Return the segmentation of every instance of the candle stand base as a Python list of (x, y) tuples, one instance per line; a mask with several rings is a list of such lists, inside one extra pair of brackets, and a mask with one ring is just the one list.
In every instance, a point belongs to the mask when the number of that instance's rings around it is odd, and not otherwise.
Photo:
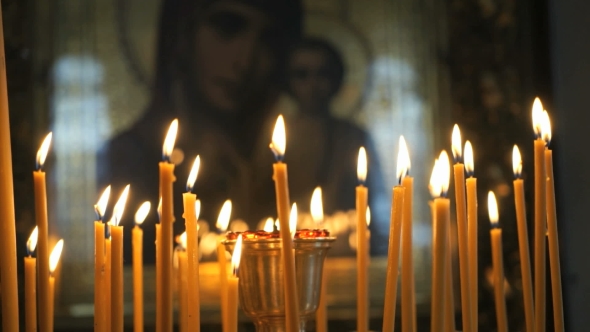
[[(281, 256), (282, 240), (277, 238), (265, 239), (248, 239), (244, 238), (239, 273), (239, 299), (242, 310), (253, 320), (257, 332), (285, 332), (285, 313), (283, 265)], [(302, 238), (294, 239), (293, 243), (296, 271), (297, 290), (299, 303), (300, 331), (305, 331), (308, 320), (313, 323), (319, 300), (321, 281), (324, 261), (328, 250), (335, 238), (331, 237), (319, 237), (317, 238)], [(227, 249), (232, 253), (235, 244), (235, 240), (226, 240), (224, 243)]]

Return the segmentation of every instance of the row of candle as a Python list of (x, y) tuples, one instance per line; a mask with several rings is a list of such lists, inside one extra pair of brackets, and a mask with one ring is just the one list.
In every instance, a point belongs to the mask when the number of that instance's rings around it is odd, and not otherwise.
[[(533, 105), (533, 125), (536, 137), (535, 144), (535, 293), (533, 298), (525, 207), (524, 184), (521, 178), (522, 162), (518, 147), (514, 146), (513, 153), (514, 189), (521, 267), (526, 331), (545, 332), (545, 236), (548, 240), (553, 302), (554, 331), (564, 331), (562, 298), (552, 159), (552, 151), (548, 148), (551, 138), (551, 128), (548, 114), (537, 97)], [(456, 124), (452, 136), (452, 151), (456, 162), (454, 168), (458, 247), (463, 331), (478, 331), (477, 229), (477, 195), (476, 180), (473, 176), (473, 150), (469, 140), (465, 144), (463, 165), (460, 132)], [(443, 150), (435, 163), (430, 183), (430, 190), (434, 199), (431, 203), (433, 232), (433, 244), (431, 322), (432, 331), (454, 331), (454, 311), (451, 266), (450, 235), (450, 201), (446, 196), (450, 180), (450, 166), (448, 154)], [(411, 210), (411, 186), (405, 183), (410, 164), (406, 145), (402, 135), (400, 139), (400, 152), (398, 156), (398, 177), (401, 183), (393, 189), (383, 327), (383, 331), (392, 331), (394, 322), (400, 249), (402, 253), (401, 267), (402, 271), (402, 331), (415, 331), (415, 317), (403, 313), (413, 313), (415, 309), (412, 279), (404, 283), (403, 271), (412, 271), (412, 265), (404, 265), (403, 252), (407, 249), (399, 236), (405, 232), (404, 223), (411, 223), (411, 218), (406, 219), (407, 206)], [(488, 198), (489, 215), (492, 228), (490, 232), (492, 248), (497, 325), (499, 331), (507, 331), (508, 327), (504, 295), (504, 281), (502, 255), (502, 236), (498, 221), (497, 202), (493, 193), (489, 191)], [(358, 264), (358, 302), (357, 331), (368, 331), (368, 320), (366, 314), (366, 267), (364, 263)], [(361, 184), (357, 189), (357, 203), (358, 227), (362, 228), (363, 210), (366, 206), (367, 190), (362, 186), (366, 173), (366, 157), (362, 148), (359, 152), (359, 180)], [(359, 242), (358, 261), (362, 262), (365, 255)], [(465, 179), (466, 170), (469, 178)]]

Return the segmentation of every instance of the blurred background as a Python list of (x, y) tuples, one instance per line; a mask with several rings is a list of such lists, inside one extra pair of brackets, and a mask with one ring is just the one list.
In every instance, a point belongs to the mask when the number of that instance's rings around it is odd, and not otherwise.
[[(355, 232), (351, 218), (356, 180), (356, 155), (361, 144), (368, 147), (371, 219), (371, 248), (375, 281), (371, 294), (373, 329), (380, 329), (383, 281), (392, 186), (397, 184), (396, 166), (399, 135), (405, 135), (412, 162), (411, 174), (415, 179), (413, 240), (419, 310), (419, 327), (428, 330), (431, 236), (428, 183), (434, 160), (442, 148), (450, 152), (451, 126), (459, 123), (464, 138), (473, 143), (479, 192), (480, 328), (483, 332), (496, 330), (492, 294), (486, 276), (491, 264), (485, 199), (488, 189), (497, 192), (504, 236), (505, 269), (511, 292), (507, 295), (511, 329), (520, 329), (524, 323), (520, 293), (520, 275), (512, 186), (511, 150), (516, 143), (522, 151), (529, 213), (532, 218), (532, 140), (531, 107), (534, 97), (539, 95), (552, 118), (560, 240), (567, 331), (583, 331), (589, 324), (590, 269), (586, 263), (588, 227), (584, 210), (590, 194), (590, 159), (584, 148), (584, 131), (588, 118), (583, 90), (590, 85), (589, 49), (580, 33), (590, 28), (584, 14), (590, 13), (590, 4), (581, 1), (525, 0), (318, 0), (253, 1), (247, 0), (63, 0), (27, 1), (3, 0), (2, 5), (6, 47), (19, 254), (24, 256), (26, 239), (34, 226), (31, 173), (39, 144), (48, 131), (54, 132), (54, 142), (47, 162), (50, 233), (53, 242), (64, 237), (66, 245), (60, 268), (57, 329), (79, 331), (91, 328), (92, 301), (93, 207), (104, 185), (111, 183), (116, 193), (131, 182), (131, 200), (123, 223), (129, 240), (133, 213), (143, 199), (157, 203), (157, 163), (161, 158), (161, 147), (170, 119), (180, 118), (179, 142), (171, 160), (177, 165), (175, 193), (180, 198), (194, 156), (199, 153), (204, 163), (194, 191), (203, 201), (201, 240), (203, 247), (213, 238), (217, 214), (225, 198), (234, 200), (233, 229), (257, 228), (266, 217), (276, 218), (270, 166), (274, 158), (267, 148), (276, 114), (285, 114), (292, 197), (304, 212), (300, 227), (314, 226), (305, 216), (314, 186), (323, 186), (327, 223), (338, 239), (329, 257), (335, 276), (353, 260), (355, 244), (348, 241)], [(353, 329), (354, 296), (332, 298), (333, 329)], [(145, 267), (153, 266), (153, 225), (158, 217), (152, 212), (145, 224)], [(215, 301), (204, 309), (212, 313), (205, 329), (217, 330)], [(177, 202), (175, 232), (181, 233), (185, 226)], [(130, 264), (130, 245), (126, 245), (125, 264)], [(244, 316), (243, 330), (252, 329)]]

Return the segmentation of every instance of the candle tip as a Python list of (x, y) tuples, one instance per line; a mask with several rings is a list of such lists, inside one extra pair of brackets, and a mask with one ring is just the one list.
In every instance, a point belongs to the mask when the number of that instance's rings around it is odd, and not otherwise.
[(276, 122), (272, 136), (272, 140), (270, 144), (270, 148), (274, 155), (277, 161), (282, 161), (285, 153), (286, 147), (286, 141), (285, 124), (283, 116), (279, 115)]
[(318, 225), (322, 223), (324, 218), (322, 198), (322, 192), (321, 187), (317, 186), (314, 190), (312, 195), (310, 207), (310, 211), (313, 221)]
[(400, 185), (403, 178), (409, 175), (411, 164), (409, 153), (405, 139), (402, 134), (399, 140), (399, 146), (397, 164), (397, 169), (396, 173), (398, 181)]
[(357, 168), (357, 177), (360, 184), (364, 184), (366, 180), (367, 172), (367, 156), (366, 151), (364, 147), (360, 147), (358, 155)]
[(163, 144), (163, 160), (169, 162), (173, 151), (177, 135), (178, 129), (178, 119), (174, 119), (171, 123)]
[(488, 191), (488, 212), (489, 218), (492, 228), (497, 228), (499, 227), (498, 223), (499, 219), (498, 206), (497, 201), (495, 195), (492, 191)]
[(138, 209), (134, 217), (135, 224), (139, 226), (140, 225), (144, 222), (151, 208), (151, 204), (148, 200), (142, 203), (142, 204)]
[(200, 166), (200, 157), (201, 156), (197, 155), (194, 162), (188, 177), (186, 187), (187, 192), (192, 192), (192, 190), (196, 181)]
[(517, 145), (514, 145), (513, 150), (513, 154), (512, 158), (513, 162), (513, 172), (515, 176), (517, 179), (521, 177), (522, 169), (522, 160), (521, 155), (519, 149)]
[(452, 131), (452, 150), (453, 158), (455, 163), (459, 163), (461, 162), (462, 152), (461, 150), (462, 146), (462, 142), (460, 130), (458, 125), (456, 124), (455, 124)]
[(240, 263), (241, 259), (242, 249), (242, 243), (243, 241), (242, 234), (240, 234), (237, 239), (236, 242), (232, 256), (231, 261), (231, 267), (232, 273), (234, 277), (237, 277), (239, 270)]
[(102, 221), (106, 210), (111, 191), (111, 185), (108, 185), (103, 192), (100, 197), (98, 201), (94, 206), (95, 212), (99, 221)]
[(64, 241), (63, 239), (60, 239), (56, 244), (50, 255), (49, 259), (50, 259), (49, 265), (50, 273), (53, 274), (59, 262), (61, 255), (63, 249)]
[(38, 226), (36, 226), (31, 233), (27, 241), (26, 247), (27, 249), (27, 255), (29, 256), (33, 255), (32, 254), (35, 250), (37, 244), (38, 238)]
[(44, 139), (37, 153), (36, 162), (36, 168), (37, 170), (41, 170), (45, 162), (51, 144), (52, 138), (52, 132), (49, 132)]
[(474, 161), (473, 150), (472, 145), (468, 139), (465, 143), (464, 150), (464, 157), (465, 169), (468, 176), (468, 177), (472, 177), (474, 174)]
[(232, 204), (231, 200), (227, 199), (224, 203), (220, 211), (216, 224), (217, 229), (221, 232), (225, 232), (227, 229), (230, 221), (232, 208)]

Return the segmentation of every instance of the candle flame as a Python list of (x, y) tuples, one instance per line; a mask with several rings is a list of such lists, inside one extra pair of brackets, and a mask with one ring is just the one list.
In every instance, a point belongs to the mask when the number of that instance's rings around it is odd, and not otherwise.
[(549, 146), (552, 136), (551, 123), (550, 118), (547, 111), (545, 110), (544, 110), (541, 117), (541, 134), (542, 138), (546, 143), (547, 146)]
[(200, 157), (198, 154), (194, 162), (188, 177), (186, 186), (187, 192), (191, 192), (194, 186), (198, 173), (200, 166)]
[(273, 232), (274, 230), (274, 220), (272, 217), (268, 217), (264, 225), (263, 230), (267, 232)]
[(458, 125), (456, 123), (453, 128), (452, 135), (452, 152), (454, 160), (457, 163), (461, 162), (462, 152), (461, 150), (462, 146), (462, 142), (460, 130)]
[(499, 218), (498, 207), (497, 201), (495, 195), (492, 191), (489, 191), (488, 196), (488, 211), (489, 217), (492, 227), (497, 227)]
[(46, 135), (46, 136), (41, 145), (37, 153), (36, 162), (36, 168), (37, 170), (41, 170), (45, 162), (51, 144), (52, 138), (52, 132), (51, 132)]
[(231, 200), (227, 199), (224, 203), (221, 209), (216, 223), (216, 227), (222, 232), (224, 232), (227, 230), (230, 220), (232, 208), (232, 204)]
[(277, 160), (281, 161), (284, 156), (286, 148), (286, 140), (285, 125), (283, 116), (279, 115), (276, 122), (273, 133), (271, 142), (270, 147)]
[(103, 192), (94, 208), (97, 215), (98, 220), (102, 220), (103, 217), (106, 210), (111, 191), (111, 185), (110, 185), (106, 187), (106, 188)]
[(446, 196), (446, 195), (448, 191), (450, 179), (450, 164), (448, 155), (446, 151), (442, 150), (439, 156), (440, 172), (441, 179), (440, 181), (442, 192), (441, 191), (441, 196)]
[(409, 153), (405, 139), (402, 134), (399, 140), (399, 147), (397, 163), (397, 172), (396, 170), (398, 182), (401, 184), (402, 179), (406, 176), (408, 176), (411, 167), (411, 163)]
[(201, 210), (201, 202), (198, 198), (195, 202), (195, 216), (197, 220), (199, 219)]
[(371, 222), (371, 211), (369, 206), (367, 206), (366, 212), (365, 214), (367, 227), (369, 227)]
[(26, 244), (27, 248), (28, 255), (30, 256), (35, 250), (37, 244), (38, 238), (38, 227), (36, 226), (31, 233), (31, 234), (28, 239)]
[(138, 209), (134, 217), (135, 223), (137, 225), (142, 225), (150, 211), (151, 207), (151, 203), (148, 201), (146, 201), (142, 203), (142, 204)]
[(314, 189), (311, 200), (310, 209), (311, 215), (313, 220), (316, 224), (320, 224), (323, 222), (324, 218), (322, 198), (322, 193), (321, 186), (320, 188), (319, 186)]
[(170, 160), (170, 157), (174, 149), (174, 147), (177, 135), (178, 129), (178, 119), (174, 119), (171, 123), (168, 130), (163, 146), (163, 160), (168, 161)]
[(519, 149), (517, 145), (514, 145), (513, 150), (512, 158), (513, 162), (513, 171), (516, 178), (520, 178), (522, 173), (522, 162), (521, 155)]
[(50, 273), (53, 274), (59, 262), (61, 255), (63, 249), (64, 241), (63, 239), (60, 239), (56, 244), (53, 249), (50, 255), (49, 260), (49, 265)]
[(466, 171), (468, 176), (473, 176), (474, 172), (474, 161), (473, 150), (472, 145), (468, 139), (465, 143), (464, 150), (464, 162)]
[(114, 226), (118, 226), (122, 217), (125, 207), (126, 202), (128, 197), (130, 187), (129, 183), (123, 191), (114, 207), (113, 214), (112, 222)]
[(360, 183), (364, 184), (367, 174), (367, 158), (366, 151), (364, 147), (360, 147), (358, 156), (357, 169), (357, 177)]
[(438, 159), (435, 159), (435, 160), (431, 175), (428, 188), (432, 197), (435, 198), (439, 197), (441, 192), (441, 187), (439, 181), (439, 163)]
[(297, 204), (293, 203), (291, 208), (289, 222), (289, 227), (291, 235), (293, 238), (295, 234), (297, 229), (298, 213), (297, 208)]
[(540, 99), (536, 97), (533, 103), (532, 110), (532, 115), (533, 129), (536, 137), (540, 139), (542, 132), (541, 124), (542, 120), (543, 106)]
[(237, 238), (236, 242), (232, 256), (231, 261), (231, 267), (232, 273), (234, 277), (237, 277), (238, 272), (241, 258), (242, 250), (242, 243), (243, 239), (241, 233)]
[(181, 248), (186, 250), (187, 248), (187, 234), (185, 230), (179, 237), (179, 244), (181, 247)]

